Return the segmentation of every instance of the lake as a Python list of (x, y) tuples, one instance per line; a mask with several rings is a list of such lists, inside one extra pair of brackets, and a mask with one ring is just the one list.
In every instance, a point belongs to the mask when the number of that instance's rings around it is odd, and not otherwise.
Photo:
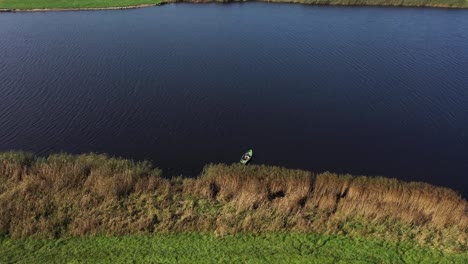
[(305, 169), (317, 172), (330, 171), (360, 175), (378, 175), (414, 181), (423, 181), (455, 189), (468, 197), (468, 11), (420, 8), (325, 7), (283, 4), (250, 3), (246, 4), (173, 4), (157, 7), (118, 11), (0, 13), (0, 150), (25, 150), (41, 155), (63, 151), (72, 153), (103, 152), (136, 160), (147, 159), (170, 175), (197, 176), (206, 163), (236, 163), (247, 149), (254, 148), (253, 164), (266, 164)]

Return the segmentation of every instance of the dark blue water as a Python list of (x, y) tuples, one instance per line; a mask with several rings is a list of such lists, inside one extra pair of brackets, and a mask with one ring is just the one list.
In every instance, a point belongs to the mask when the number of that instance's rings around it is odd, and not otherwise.
[(363, 175), (379, 175), (427, 182), (453, 188), (468, 196), (468, 11), (459, 10), (427, 9), (321, 7), (253, 3), (249, 4), (207, 5), (178, 4), (151, 8), (120, 11), (26, 13), (0, 14), (0, 151), (14, 149), (28, 150), (40, 155), (61, 151), (74, 153), (101, 152), (136, 159), (148, 159), (169, 174), (197, 175), (205, 164), (212, 162), (236, 163), (247, 148), (254, 148), (254, 163), (278, 165), (321, 172), (325, 170)]

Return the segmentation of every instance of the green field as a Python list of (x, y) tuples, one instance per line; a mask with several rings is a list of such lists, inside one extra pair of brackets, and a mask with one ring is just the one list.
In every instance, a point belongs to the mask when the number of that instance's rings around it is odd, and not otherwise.
[[(162, 2), (191, 2), (195, 3), (206, 2), (247, 2), (251, 0), (0, 0), (0, 9), (15, 9), (19, 10), (34, 9), (69, 9), (92, 8), (103, 8), (122, 7), (158, 4)], [(360, 5), (383, 6), (417, 6), (440, 7), (463, 8), (468, 8), (468, 0), (259, 0), (257, 1), (272, 2), (279, 2), (296, 3), (318, 5)]]
[(145, 236), (103, 237), (88, 237), (51, 240), (35, 239), (15, 240), (3, 238), (0, 245), (0, 263), (9, 263), (13, 262), (24, 263), (133, 263), (255, 263), (406, 263), (468, 263), (468, 254), (444, 254), (440, 252), (404, 244), (397, 245), (386, 242), (366, 239), (355, 239), (338, 236), (293, 233), (285, 234), (250, 235), (246, 234), (217, 238), (213, 235), (198, 233)]
[(133, 6), (149, 4), (158, 4), (162, 2), (162, 0), (0, 0), (0, 8), (11, 9), (67, 9), (90, 8), (97, 8), (120, 7)]

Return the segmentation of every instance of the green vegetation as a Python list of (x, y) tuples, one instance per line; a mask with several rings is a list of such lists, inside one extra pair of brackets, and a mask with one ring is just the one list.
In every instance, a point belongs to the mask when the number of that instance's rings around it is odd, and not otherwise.
[[(13, 0), (0, 0), (0, 9), (22, 10), (33, 9), (71, 9), (94, 8), (132, 7), (143, 5), (157, 5), (163, 3), (185, 2), (194, 3), (201, 3), (220, 2), (224, 3), (231, 2), (248, 2), (252, 0), (98, 0)], [(410, 6), (423, 7), (421, 6), (432, 7), (461, 8), (468, 8), (468, 0), (256, 0), (266, 2), (281, 2), (320, 5), (350, 5), (391, 6)]]
[[(468, 1), (464, 0), (292, 0), (293, 2), (309, 4), (322, 5), (347, 5), (370, 6), (396, 6), (419, 7), (433, 7), (456, 8), (468, 8)], [(272, 2), (282, 2), (282, 0), (272, 0)], [(287, 0), (283, 2), (288, 2)]]
[(0, 8), (9, 9), (69, 9), (92, 8), (100, 8), (119, 7), (123, 7), (145, 5), (155, 5), (160, 4), (163, 0), (0, 0)]
[(0, 263), (16, 262), (21, 263), (116, 263), (190, 263), (344, 263), (465, 263), (468, 259), (468, 254), (443, 253), (406, 244), (397, 245), (387, 242), (356, 238), (356, 239), (337, 236), (298, 233), (254, 235), (242, 234), (217, 238), (211, 234), (191, 233), (180, 233), (168, 235), (72, 238), (52, 240), (36, 239), (15, 240), (7, 239), (0, 240)]
[[(285, 243), (284, 247), (300, 247), (290, 254), (318, 254), (317, 258), (326, 256), (312, 249), (319, 244), (331, 244), (327, 252), (333, 251), (334, 243), (353, 243), (360, 241), (362, 249), (375, 247), (373, 255), (365, 250), (355, 249), (374, 261), (386, 247), (392, 248), (385, 257), (394, 258), (395, 254), (413, 259), (444, 257), (448, 254), (456, 258), (465, 258), (468, 251), (468, 202), (451, 189), (436, 187), (426, 183), (404, 182), (389, 178), (342, 175), (328, 173), (314, 174), (310, 172), (270, 166), (213, 164), (206, 167), (198, 178), (175, 177), (170, 179), (163, 178), (160, 169), (154, 169), (149, 162), (138, 162), (95, 154), (76, 155), (60, 154), (42, 158), (23, 152), (0, 152), (0, 230), (2, 255), (13, 257), (11, 252), (30, 251), (35, 248), (41, 249), (29, 256), (45, 261), (67, 252), (68, 248), (74, 248), (70, 257), (77, 256), (81, 249), (76, 246), (91, 247), (95, 254), (104, 254), (103, 248), (117, 241), (128, 241), (133, 251), (121, 252), (122, 256), (138, 258), (136, 250), (140, 243), (169, 239), (175, 245), (186, 238), (186, 245), (194, 247), (194, 255), (209, 254), (216, 260), (222, 257), (245, 257), (250, 254), (261, 259), (270, 257), (270, 251), (250, 253), (253, 249), (245, 249), (245, 254), (232, 254), (245, 240), (247, 244), (267, 235), (274, 245), (260, 247), (278, 247), (272, 241), (279, 239)], [(198, 243), (219, 243), (214, 237), (232, 245), (233, 249), (229, 248), (206, 252), (213, 249), (194, 246)], [(176, 257), (157, 252), (149, 253), (154, 246), (141, 247), (151, 256)], [(352, 250), (340, 249), (337, 257), (350, 258)], [(175, 246), (159, 244), (172, 252), (176, 252)], [(323, 235), (335, 237), (329, 242), (323, 242)], [(287, 257), (288, 250), (280, 251), (278, 257)], [(302, 245), (299, 241), (311, 240), (310, 244)], [(114, 247), (123, 247), (124, 242), (118, 242)], [(116, 235), (121, 238), (103, 238)], [(46, 251), (53, 246), (53, 252)]]

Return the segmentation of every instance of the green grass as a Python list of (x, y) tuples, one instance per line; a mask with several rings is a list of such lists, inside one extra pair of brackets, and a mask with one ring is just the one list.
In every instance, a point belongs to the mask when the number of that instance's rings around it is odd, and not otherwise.
[(0, 8), (11, 9), (63, 9), (70, 8), (68, 9), (83, 8), (96, 8), (119, 7), (132, 6), (148, 4), (158, 4), (162, 2), (162, 0), (0, 0)]
[(217, 238), (213, 235), (200, 233), (181, 233), (168, 235), (110, 237), (91, 237), (58, 239), (54, 240), (34, 239), (16, 240), (5, 238), (0, 241), (0, 263), (127, 263), (264, 263), (468, 263), (468, 253), (460, 254), (449, 254), (405, 244), (398, 245), (376, 240), (312, 234), (305, 234), (297, 233), (256, 235), (242, 234)]
[[(0, 8), (7, 9), (66, 9), (89, 8), (100, 8), (121, 7), (142, 5), (149, 4), (158, 4), (162, 2), (238, 2), (251, 1), (249, 0), (0, 0)], [(306, 4), (329, 5), (365, 5), (388, 6), (422, 6), (443, 7), (464, 8), (468, 8), (468, 0), (260, 0), (258, 1), (279, 2), (293, 2)]]

